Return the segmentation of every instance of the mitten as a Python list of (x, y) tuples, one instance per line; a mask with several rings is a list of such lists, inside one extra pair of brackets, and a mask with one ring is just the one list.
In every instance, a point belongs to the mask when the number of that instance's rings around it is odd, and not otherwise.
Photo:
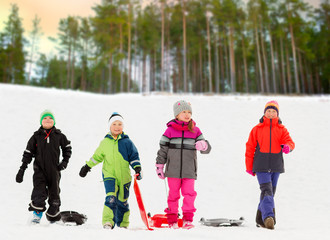
[(208, 145), (206, 141), (204, 140), (199, 140), (201, 141), (197, 141), (195, 144), (195, 148), (200, 151), (206, 151), (208, 149)]
[(290, 153), (290, 147), (286, 144), (285, 143), (282, 147), (282, 152), (286, 154)]
[(68, 162), (67, 160), (62, 160), (59, 164), (58, 166), (58, 170), (61, 171), (65, 169), (66, 169)]
[(81, 177), (85, 177), (87, 174), (91, 169), (86, 163), (81, 169), (79, 173), (79, 174)]
[(257, 175), (251, 170), (246, 170), (247, 173), (253, 176)]
[(27, 163), (23, 162), (16, 176), (16, 182), (19, 183), (23, 182), (23, 178), (25, 171), (27, 167)]
[(23, 178), (25, 170), (21, 169), (20, 168), (16, 176), (16, 182), (19, 183), (23, 182)]
[(164, 164), (156, 164), (156, 172), (159, 178), (161, 179), (165, 179), (164, 172), (163, 168), (164, 170)]
[(136, 174), (136, 178), (137, 180), (141, 180), (142, 178), (142, 176), (141, 167), (135, 167), (134, 169)]

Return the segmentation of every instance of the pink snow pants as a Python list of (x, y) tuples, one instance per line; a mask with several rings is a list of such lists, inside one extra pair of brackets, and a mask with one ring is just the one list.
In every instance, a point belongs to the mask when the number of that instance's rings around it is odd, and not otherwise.
[(195, 179), (183, 178), (184, 179), (176, 178), (167, 178), (168, 182), (169, 189), (169, 193), (167, 201), (168, 203), (168, 207), (165, 211), (167, 214), (168, 222), (176, 222), (178, 213), (179, 206), (180, 192), (180, 188), (183, 198), (183, 204), (182, 208), (183, 216), (183, 220), (189, 221), (193, 221), (194, 212), (196, 211), (194, 204), (197, 194), (194, 188), (195, 183)]

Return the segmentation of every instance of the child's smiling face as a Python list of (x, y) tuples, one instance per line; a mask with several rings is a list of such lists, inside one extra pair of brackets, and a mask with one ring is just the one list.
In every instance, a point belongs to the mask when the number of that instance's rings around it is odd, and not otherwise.
[(113, 122), (110, 127), (111, 134), (114, 136), (117, 136), (122, 133), (123, 129), (123, 123), (121, 121), (117, 120), (118, 121)]
[(177, 118), (179, 121), (188, 122), (191, 120), (192, 113), (188, 110), (186, 110), (182, 111), (179, 115), (178, 113)]
[(49, 116), (47, 116), (43, 118), (42, 122), (42, 126), (43, 128), (49, 130), (47, 129), (51, 129), (54, 125), (54, 120)]
[(265, 117), (269, 119), (273, 119), (277, 117), (277, 111), (274, 109), (270, 109), (272, 108), (268, 109), (267, 109), (264, 115), (265, 115)]

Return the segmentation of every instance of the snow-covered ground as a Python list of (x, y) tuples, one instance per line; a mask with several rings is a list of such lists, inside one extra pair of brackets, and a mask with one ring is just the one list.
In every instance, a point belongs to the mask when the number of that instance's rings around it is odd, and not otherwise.
[[(330, 232), (329, 222), (330, 202), (330, 96), (293, 97), (283, 96), (237, 95), (213, 96), (191, 95), (154, 95), (144, 96), (137, 94), (104, 95), (62, 90), (29, 87), (0, 84), (0, 167), (1, 199), (0, 238), (5, 240), (18, 239), (138, 239), (231, 239), (291, 239), (328, 239)], [(101, 165), (93, 168), (86, 178), (80, 178), (78, 174), (81, 167), (91, 156), (107, 132), (107, 120), (113, 111), (121, 112), (125, 120), (125, 130), (139, 150), (144, 175), (143, 179), (139, 182), (146, 209), (153, 214), (162, 213), (166, 205), (166, 190), (164, 182), (156, 177), (154, 164), (160, 138), (165, 129), (165, 124), (173, 117), (172, 106), (174, 102), (183, 98), (191, 102), (193, 110), (193, 118), (213, 147), (209, 155), (199, 155), (198, 179), (196, 185), (198, 195), (196, 201), (195, 228), (190, 230), (157, 229), (151, 232), (146, 230), (141, 220), (132, 186), (129, 202), (131, 211), (130, 226), (128, 230), (116, 228), (111, 231), (103, 229), (101, 223), (105, 193), (101, 177)], [(88, 215), (86, 224), (79, 226), (63, 226), (56, 224), (51, 225), (43, 218), (39, 226), (27, 225), (31, 214), (27, 209), (32, 188), (32, 164), (28, 167), (22, 184), (15, 183), (15, 176), (21, 163), (22, 154), (30, 137), (39, 127), (39, 115), (45, 109), (51, 109), (55, 115), (57, 127), (62, 130), (72, 142), (73, 154), (67, 169), (62, 173), (61, 186), (62, 210), (74, 210)], [(246, 174), (244, 161), (245, 145), (250, 131), (262, 115), (265, 102), (276, 98), (280, 106), (280, 116), (296, 144), (296, 149), (285, 157), (286, 173), (281, 175), (275, 199), (276, 203), (277, 222), (276, 229), (272, 231), (255, 227), (255, 214), (259, 196), (259, 190), (256, 178)], [(201, 217), (212, 218), (223, 217), (238, 218), (244, 216), (246, 221), (243, 227), (219, 228), (201, 226), (198, 221)]]

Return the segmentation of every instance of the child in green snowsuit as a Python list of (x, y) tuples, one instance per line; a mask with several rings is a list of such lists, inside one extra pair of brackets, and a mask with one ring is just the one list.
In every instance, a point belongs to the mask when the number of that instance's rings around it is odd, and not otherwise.
[(119, 113), (114, 112), (109, 119), (110, 131), (101, 142), (91, 159), (82, 167), (79, 174), (81, 177), (85, 177), (90, 169), (100, 163), (103, 162), (102, 174), (106, 193), (106, 197), (104, 206), (102, 223), (104, 228), (113, 229), (115, 224), (120, 227), (127, 228), (129, 224), (129, 214), (130, 214), (128, 202), (129, 192), (132, 177), (130, 172), (129, 165), (133, 168), (138, 176), (138, 180), (142, 179), (141, 170), (141, 166), (137, 149), (133, 143), (126, 134), (123, 133), (123, 118)]

